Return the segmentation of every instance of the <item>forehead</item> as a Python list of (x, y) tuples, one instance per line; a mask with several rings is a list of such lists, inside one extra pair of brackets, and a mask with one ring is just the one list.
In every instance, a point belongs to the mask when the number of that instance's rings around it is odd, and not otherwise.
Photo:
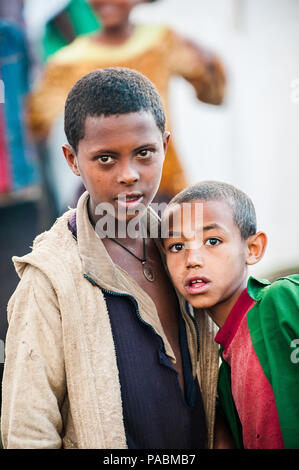
[(195, 232), (213, 227), (217, 230), (221, 230), (228, 233), (240, 232), (234, 221), (233, 213), (232, 209), (226, 201), (222, 200), (205, 201), (203, 200), (195, 200), (193, 201), (171, 206), (166, 210), (163, 216), (163, 229), (166, 230), (166, 226), (169, 225), (169, 231), (171, 236), (182, 236), (188, 238)]
[(130, 113), (106, 116), (102, 115), (98, 116), (87, 116), (85, 123), (85, 128), (84, 137), (79, 143), (79, 145), (101, 145), (106, 146), (107, 144), (114, 145), (128, 141), (141, 141), (145, 139), (150, 141), (155, 140), (161, 140), (162, 136), (161, 132), (157, 126), (156, 122), (151, 112), (140, 111), (142, 112), (138, 112)]

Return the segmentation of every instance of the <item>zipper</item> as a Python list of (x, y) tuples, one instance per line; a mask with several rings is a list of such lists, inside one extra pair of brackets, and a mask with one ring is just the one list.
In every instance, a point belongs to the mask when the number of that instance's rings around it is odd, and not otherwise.
[[(91, 284), (97, 287), (102, 291), (109, 294), (121, 297), (130, 297), (133, 302), (135, 306), (137, 317), (142, 323), (151, 328), (152, 331), (160, 338), (161, 338), (163, 345), (164, 345), (164, 341), (163, 340), (153, 327), (153, 326), (148, 323), (144, 321), (140, 314), (137, 301), (133, 295), (126, 293), (121, 293), (108, 290), (100, 286), (91, 278), (85, 274), (84, 273), (84, 278), (88, 280)], [(164, 346), (163, 346), (164, 350), (165, 349)]]
[[(147, 326), (162, 340), (163, 347), (165, 353), (165, 349), (164, 342), (160, 335), (156, 331), (151, 324), (144, 321), (140, 314), (137, 301), (133, 295), (126, 293), (121, 293), (108, 290), (100, 286), (90, 277), (86, 274), (84, 274), (84, 278), (88, 280), (91, 284), (99, 288), (100, 290), (109, 294), (121, 297), (130, 297), (133, 302), (135, 306), (137, 317), (143, 324)], [(186, 311), (193, 324), (195, 328), (197, 341), (196, 356), (198, 362), (199, 356), (200, 347), (199, 338), (199, 333), (198, 326), (195, 319), (193, 317), (190, 312), (188, 303), (186, 301)], [(192, 341), (194, 345), (193, 334), (192, 336)]]

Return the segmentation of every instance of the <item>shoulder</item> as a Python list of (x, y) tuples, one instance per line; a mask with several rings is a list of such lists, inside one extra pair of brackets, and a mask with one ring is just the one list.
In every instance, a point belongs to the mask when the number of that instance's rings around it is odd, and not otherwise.
[(32, 265), (28, 265), (25, 267), (23, 275), (9, 300), (7, 307), (7, 317), (9, 325), (14, 322), (20, 323), (22, 326), (30, 317), (30, 321), (36, 318), (40, 320), (43, 316), (49, 319), (60, 318), (59, 308), (59, 304), (54, 286), (48, 276), (40, 269)]
[(175, 41), (179, 39), (179, 37), (173, 29), (165, 24), (161, 23), (157, 23), (155, 24), (151, 23), (149, 24), (137, 24), (134, 35), (131, 42), (132, 43), (134, 42), (135, 47), (147, 49), (148, 47), (152, 47), (156, 45), (165, 47), (169, 42)]
[(80, 61), (85, 55), (89, 49), (91, 44), (90, 34), (79, 36), (72, 41), (69, 45), (65, 46), (60, 49), (50, 57), (46, 64), (46, 65), (51, 67), (56, 66), (63, 66), (72, 64), (72, 63)]
[(15, 305), (28, 304), (30, 307), (30, 303), (42, 306), (44, 304), (51, 305), (54, 307), (58, 305), (57, 299), (61, 299), (70, 295), (74, 287), (74, 279), (78, 279), (82, 277), (81, 268), (81, 261), (78, 252), (77, 244), (68, 227), (69, 214), (73, 211), (69, 211), (58, 219), (50, 230), (39, 235), (35, 240), (33, 246), (32, 251), (23, 257), (14, 257), (12, 258), (16, 271), (20, 278), (19, 283), (9, 302), (9, 307), (10, 311)]
[(280, 278), (271, 283), (269, 281), (250, 278), (248, 284), (248, 290), (249, 294), (256, 302), (256, 308), (258, 311), (260, 323), (269, 322), (272, 326), (272, 332), (276, 329), (295, 333), (299, 335), (299, 274), (292, 275)]
[(289, 297), (294, 298), (299, 297), (299, 274), (295, 274), (293, 275), (287, 276), (279, 278), (272, 283), (267, 280), (263, 279), (257, 279), (253, 277), (249, 278), (247, 289), (249, 294), (252, 298), (258, 302), (263, 301), (275, 301), (281, 299), (285, 300)]
[[(35, 268), (40, 271), (50, 275), (51, 272), (55, 278), (55, 273), (59, 273), (63, 265), (70, 264), (76, 260), (77, 254), (77, 245), (68, 226), (69, 218), (74, 211), (70, 210), (57, 219), (53, 226), (49, 230), (42, 233), (36, 237), (33, 243), (32, 251), (24, 256), (20, 257), (14, 256), (12, 260), (15, 266), (16, 271), (20, 278), (22, 278), (25, 271), (30, 266)], [(29, 270), (34, 272), (37, 270)]]
[(10, 299), (9, 304), (14, 304), (17, 299), (21, 299), (24, 301), (25, 298), (38, 298), (42, 294), (46, 292), (51, 293), (55, 293), (49, 278), (43, 270), (31, 264), (26, 264), (23, 271), (22, 276), (11, 298)]

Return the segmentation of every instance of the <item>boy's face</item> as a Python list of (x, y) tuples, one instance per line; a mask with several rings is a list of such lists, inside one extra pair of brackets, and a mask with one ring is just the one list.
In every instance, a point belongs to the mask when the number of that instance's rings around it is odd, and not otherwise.
[(141, 0), (90, 0), (90, 4), (96, 13), (100, 18), (102, 23), (107, 27), (111, 27), (116, 26), (120, 24), (128, 18), (132, 9), (137, 5), (144, 2)]
[(104, 117), (103, 115), (94, 117), (88, 116), (85, 123), (85, 137), (79, 141), (77, 155), (68, 144), (63, 149), (69, 165), (74, 173), (81, 176), (83, 182), (90, 196), (90, 205), (91, 217), (94, 218), (96, 207), (101, 203), (109, 203), (116, 216), (121, 211), (127, 220), (131, 219), (139, 208), (149, 205), (158, 190), (161, 177), (163, 163), (169, 137), (169, 133), (162, 134), (157, 126), (153, 116), (150, 112), (138, 112)]
[[(164, 248), (168, 268), (174, 284), (177, 289), (194, 308), (210, 308), (226, 302), (235, 295), (239, 295), (241, 290), (243, 290), (247, 275), (246, 263), (247, 249), (247, 242), (242, 240), (239, 229), (234, 223), (232, 210), (225, 201), (205, 201), (197, 200), (182, 205), (178, 205), (172, 210), (170, 205), (169, 220), (169, 237), (164, 239)], [(187, 205), (191, 206), (186, 210)]]

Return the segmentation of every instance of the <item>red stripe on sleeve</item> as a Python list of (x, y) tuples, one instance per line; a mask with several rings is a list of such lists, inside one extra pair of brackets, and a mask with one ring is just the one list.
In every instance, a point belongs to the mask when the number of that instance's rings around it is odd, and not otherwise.
[(4, 118), (4, 112), (3, 105), (0, 105), (0, 193), (4, 193), (10, 190), (12, 185), (10, 169), (9, 158), (9, 153), (6, 136), (6, 128)]

